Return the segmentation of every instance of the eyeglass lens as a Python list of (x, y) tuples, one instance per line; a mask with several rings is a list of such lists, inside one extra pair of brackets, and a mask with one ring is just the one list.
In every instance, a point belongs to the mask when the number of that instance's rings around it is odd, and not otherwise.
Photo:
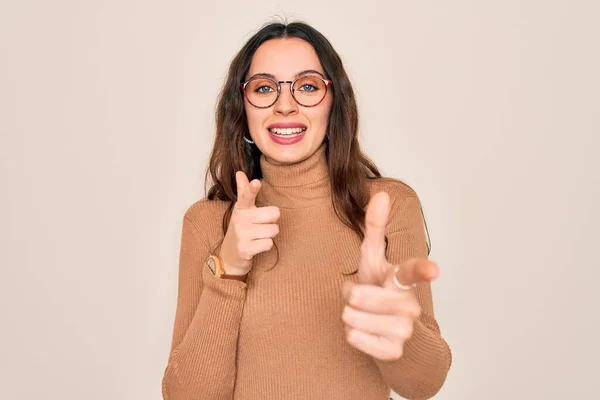
[[(309, 75), (301, 77), (295, 81), (292, 88), (293, 96), (300, 105), (307, 106), (313, 106), (319, 103), (325, 96), (327, 89), (325, 82), (319, 77)], [(250, 103), (258, 107), (266, 107), (270, 106), (276, 102), (278, 97), (277, 83), (271, 79), (261, 77), (250, 80), (246, 86), (246, 95)], [(286, 90), (287, 88), (282, 87), (281, 90)]]

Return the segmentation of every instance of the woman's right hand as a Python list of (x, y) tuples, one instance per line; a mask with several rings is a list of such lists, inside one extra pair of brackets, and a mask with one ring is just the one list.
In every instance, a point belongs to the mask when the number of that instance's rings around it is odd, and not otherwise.
[(273, 239), (279, 232), (279, 227), (277, 223), (280, 217), (280, 209), (275, 206), (256, 207), (255, 200), (261, 188), (261, 180), (255, 179), (250, 182), (244, 172), (238, 170), (236, 174), (237, 192), (237, 201), (234, 206), (228, 228), (221, 247), (220, 256), (223, 261), (226, 274), (235, 275), (246, 275), (252, 267), (252, 259), (256, 254), (270, 250), (273, 245)]

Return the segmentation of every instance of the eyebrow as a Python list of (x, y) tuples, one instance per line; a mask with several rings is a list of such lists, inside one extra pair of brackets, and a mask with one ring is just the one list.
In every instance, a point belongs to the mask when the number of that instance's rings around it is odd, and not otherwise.
[[(320, 72), (316, 70), (311, 69), (307, 69), (300, 72), (295, 75), (295, 79), (301, 76), (309, 74), (317, 74), (322, 77), (325, 78), (323, 73)], [(257, 73), (248, 78), (249, 79), (255, 77), (265, 77), (270, 78), (274, 80), (277, 80), (274, 75), (268, 73), (264, 73), (260, 72), (262, 73)]]

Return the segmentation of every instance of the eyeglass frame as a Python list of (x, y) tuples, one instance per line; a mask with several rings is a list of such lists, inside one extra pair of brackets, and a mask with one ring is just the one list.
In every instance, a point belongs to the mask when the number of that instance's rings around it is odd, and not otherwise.
[[(311, 72), (297, 77), (294, 81), (278, 81), (271, 77), (264, 74), (256, 74), (251, 77), (240, 85), (245, 97), (252, 106), (261, 109), (265, 109), (274, 105), (279, 99), (281, 92), (281, 84), (286, 83), (290, 83), (290, 92), (292, 97), (297, 104), (304, 107), (314, 107), (320, 104), (324, 100), (327, 95), (328, 89), (333, 82), (332, 80), (325, 79), (319, 72)], [(313, 105), (308, 106), (299, 102), (294, 95), (293, 85), (299, 80), (308, 76), (313, 76), (321, 80), (325, 83), (325, 93), (320, 101)], [(275, 83), (277, 88), (277, 95), (274, 101), (267, 106), (258, 106), (252, 103), (249, 99), (246, 91), (246, 87), (251, 81), (260, 78), (269, 80)]]

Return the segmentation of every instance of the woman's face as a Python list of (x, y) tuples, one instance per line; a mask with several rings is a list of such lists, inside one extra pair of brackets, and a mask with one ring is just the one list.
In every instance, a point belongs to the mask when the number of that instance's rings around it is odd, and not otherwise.
[[(332, 93), (328, 90), (323, 100), (316, 106), (306, 107), (297, 103), (291, 95), (290, 84), (282, 82), (280, 96), (274, 104), (267, 108), (258, 108), (249, 103), (248, 99), (245, 95), (245, 107), (250, 135), (258, 148), (270, 162), (277, 164), (290, 164), (304, 160), (314, 153), (323, 142), (328, 128), (328, 119), (332, 101)], [(248, 75), (244, 78), (249, 79), (257, 74), (272, 75), (276, 81), (294, 81), (299, 75), (315, 76), (315, 72), (305, 71), (316, 71), (326, 78), (319, 59), (312, 45), (301, 39), (293, 38), (267, 40), (257, 49), (252, 59)], [(269, 91), (269, 87), (253, 88), (264, 94)], [(306, 95), (311, 91), (318, 95), (314, 88), (308, 85)], [(247, 85), (246, 90), (252, 90)], [(297, 90), (297, 97), (301, 96)]]

